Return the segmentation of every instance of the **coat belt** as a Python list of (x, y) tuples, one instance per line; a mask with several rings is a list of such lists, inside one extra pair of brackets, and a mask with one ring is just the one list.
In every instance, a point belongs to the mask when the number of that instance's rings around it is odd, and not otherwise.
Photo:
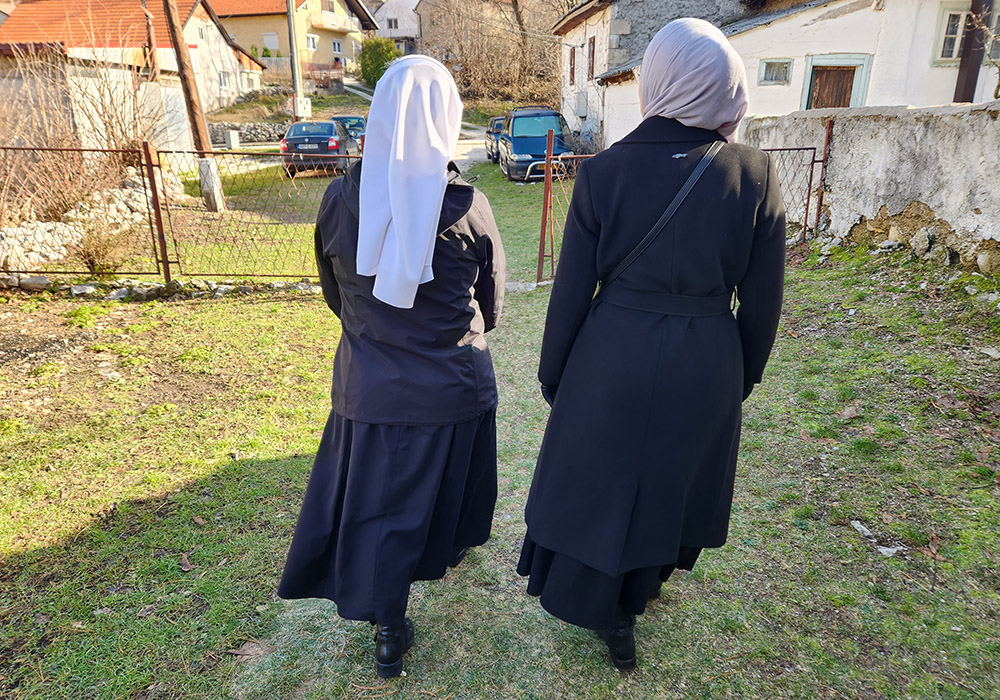
[(732, 312), (732, 293), (713, 296), (692, 296), (631, 290), (610, 284), (606, 289), (601, 291), (597, 298), (617, 306), (666, 315), (696, 317), (707, 317), (727, 314)]

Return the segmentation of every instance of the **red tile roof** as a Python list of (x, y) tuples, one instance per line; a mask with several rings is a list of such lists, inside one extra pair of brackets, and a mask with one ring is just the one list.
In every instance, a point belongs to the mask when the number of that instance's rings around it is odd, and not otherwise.
[[(59, 44), (65, 47), (134, 47), (143, 45), (146, 40), (146, 22), (140, 0), (23, 0), (0, 28), (0, 44)], [(146, 4), (152, 15), (157, 47), (172, 48), (162, 3), (153, 0)], [(182, 22), (187, 22), (200, 0), (177, 0)]]
[[(285, 15), (287, 11), (287, 5), (286, 0), (212, 0), (212, 7), (220, 17), (267, 15), (277, 14)], [(308, 0), (295, 0), (297, 10)]]

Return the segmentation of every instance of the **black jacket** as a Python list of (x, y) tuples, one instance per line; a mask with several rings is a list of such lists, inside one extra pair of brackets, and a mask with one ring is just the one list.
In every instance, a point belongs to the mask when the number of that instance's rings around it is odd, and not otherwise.
[[(673, 564), (680, 546), (721, 546), (726, 537), (739, 437), (742, 399), (761, 378), (776, 332), (782, 297), (785, 230), (784, 210), (774, 169), (765, 152), (745, 146), (727, 143), (653, 245), (611, 285), (618, 297), (594, 296), (595, 287), (649, 231), (718, 134), (662, 118), (650, 118), (614, 146), (583, 163), (577, 177), (546, 321), (539, 371), (539, 381), (557, 389), (525, 514), (531, 540), (613, 576), (635, 568)], [(664, 298), (728, 298), (736, 290), (740, 304), (735, 319), (724, 302), (721, 315), (664, 314), (646, 309)]]
[(342, 333), (334, 364), (332, 395), (333, 410), (348, 419), (369, 423), (412, 425), (445, 425), (472, 418), (497, 405), (497, 395), (493, 367), (484, 334), (495, 327), (501, 311), (506, 273), (504, 252), (487, 197), (454, 175), (446, 190), (432, 264), (435, 279), (419, 286), (413, 309), (398, 309), (373, 297), (374, 277), (359, 276), (356, 269), (359, 192), (361, 169), (360, 161), (342, 178), (334, 181), (327, 190), (318, 216), (315, 239), (320, 279), (327, 304), (341, 320)]

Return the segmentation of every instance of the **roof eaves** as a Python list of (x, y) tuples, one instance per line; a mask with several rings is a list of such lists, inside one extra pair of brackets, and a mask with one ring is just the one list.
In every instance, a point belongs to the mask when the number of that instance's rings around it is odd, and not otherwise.
[(263, 69), (266, 69), (265, 65), (233, 40), (210, 4), (207, 0), (200, 0), (194, 4), (190, 15), (193, 16), (195, 10), (199, 4), (203, 4), (207, 10), (214, 24), (216, 25), (225, 41), (238, 52), (242, 53), (256, 63)]
[(806, 11), (841, 1), (842, 0), (812, 0), (795, 6), (780, 9), (760, 14), (731, 23), (720, 27), (724, 34), (729, 37), (744, 33), (770, 24)]
[(347, 4), (355, 13), (361, 21), (362, 29), (374, 31), (380, 29), (380, 26), (372, 13), (362, 1), (358, 0), (346, 0)]
[(563, 35), (583, 22), (587, 19), (610, 5), (615, 0), (585, 0), (574, 7), (561, 17), (552, 28), (552, 33), (556, 35)]
[(632, 79), (634, 76), (635, 69), (641, 67), (642, 59), (637, 59), (610, 69), (611, 70), (594, 77), (598, 84), (605, 85)]

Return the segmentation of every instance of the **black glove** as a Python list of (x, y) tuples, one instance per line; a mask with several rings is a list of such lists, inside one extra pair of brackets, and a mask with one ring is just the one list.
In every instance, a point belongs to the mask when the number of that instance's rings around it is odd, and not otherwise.
[(541, 384), (540, 388), (543, 398), (551, 408), (555, 400), (558, 385), (549, 385)]

